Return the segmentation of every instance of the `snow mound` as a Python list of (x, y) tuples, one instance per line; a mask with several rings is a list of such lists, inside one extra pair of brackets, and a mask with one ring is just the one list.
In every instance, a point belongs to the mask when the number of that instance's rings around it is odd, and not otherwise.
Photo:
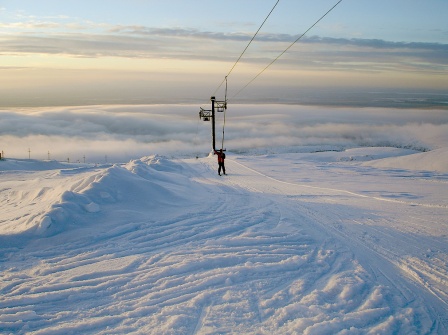
[(176, 163), (173, 161), (163, 156), (157, 155), (153, 155), (151, 156), (147, 156), (140, 159), (136, 161), (131, 161), (131, 163), (134, 162), (141, 162), (145, 164), (149, 165), (154, 169), (158, 171), (165, 172), (170, 172), (179, 173), (183, 171), (183, 169), (181, 165)]
[(389, 157), (365, 163), (365, 165), (381, 168), (394, 168), (410, 170), (421, 170), (443, 172), (443, 173), (448, 172), (448, 148), (440, 148), (427, 152), (420, 152), (408, 155), (397, 157)]
[(416, 152), (415, 150), (395, 148), (385, 147), (364, 147), (362, 148), (355, 148), (338, 151), (332, 150), (324, 150), (315, 152), (298, 154), (298, 157), (302, 160), (317, 162), (327, 162), (362, 162), (389, 157), (394, 157), (412, 154)]
[[(6, 204), (7, 209), (0, 221), (0, 236), (24, 234), (31, 235), (53, 235), (74, 226), (81, 226), (92, 221), (93, 217), (102, 212), (111, 213), (114, 209), (122, 213), (131, 212), (135, 213), (154, 210), (163, 206), (171, 209), (185, 204), (184, 197), (187, 192), (181, 190), (189, 187), (190, 180), (175, 171), (183, 171), (179, 165), (164, 158), (152, 156), (132, 161), (122, 166), (117, 165), (104, 169), (67, 169), (54, 172), (51, 168), (56, 168), (57, 164), (49, 165), (45, 162), (34, 161), (32, 167), (35, 171), (39, 171), (36, 179), (9, 187), (5, 191), (7, 199)], [(31, 167), (25, 163), (23, 167), (17, 162), (8, 166), (15, 170), (26, 170)]]

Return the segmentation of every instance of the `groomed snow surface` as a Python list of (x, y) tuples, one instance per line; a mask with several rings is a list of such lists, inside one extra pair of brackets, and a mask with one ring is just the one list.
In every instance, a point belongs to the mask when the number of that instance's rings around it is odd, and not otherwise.
[(51, 162), (8, 160), (0, 161), (1, 208), (0, 229), (0, 334), (448, 334), (448, 149), (419, 153), (409, 150), (389, 148), (360, 148), (343, 151), (248, 156), (227, 153), (227, 176), (217, 176), (216, 157), (175, 160), (153, 155), (124, 164), (99, 166)]

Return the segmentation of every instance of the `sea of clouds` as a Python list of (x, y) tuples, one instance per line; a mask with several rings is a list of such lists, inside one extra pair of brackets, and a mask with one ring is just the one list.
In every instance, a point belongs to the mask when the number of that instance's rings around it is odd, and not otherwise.
[[(174, 105), (143, 105), (60, 107), (16, 109), (0, 110), (0, 147), (5, 157), (47, 159), (75, 162), (121, 162), (151, 154), (159, 154), (171, 157), (184, 157), (203, 156), (211, 151), (211, 123), (200, 120), (198, 116), (199, 105)], [(320, 150), (338, 150), (362, 146), (381, 146), (407, 148), (424, 151), (445, 147), (448, 142), (448, 110), (439, 109), (408, 109), (341, 107), (324, 107), (271, 104), (257, 105), (230, 105), (226, 113), (224, 147), (233, 152), (245, 153), (294, 152)], [(224, 113), (218, 113), (216, 119), (217, 148), (221, 148), (224, 119)], [(206, 104), (203, 108), (211, 108)]]

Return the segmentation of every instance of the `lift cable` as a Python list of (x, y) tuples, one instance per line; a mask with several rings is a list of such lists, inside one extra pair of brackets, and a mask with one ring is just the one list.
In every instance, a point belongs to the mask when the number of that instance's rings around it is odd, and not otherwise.
[[(223, 120), (222, 137), (222, 144), (221, 149), (224, 149), (224, 140), (225, 134), (226, 116), (227, 107), (225, 104), (224, 113)], [(227, 79), (227, 75), (225, 78), (226, 87), (225, 85), (225, 103), (227, 102), (227, 90), (228, 86)]]
[[(227, 102), (227, 92), (228, 84), (227, 79), (237, 64), (244, 54), (247, 49), (271, 14), (279, 2), (281, 0), (277, 0), (276, 4), (274, 6), (271, 11), (263, 22), (235, 63), (224, 79), (215, 91), (212, 97), (212, 107), (214, 100), (214, 96), (224, 82), (226, 83), (225, 94), (225, 100), (221, 102), (220, 108), (224, 113), (223, 131), (222, 142), (222, 150), (224, 146), (224, 139), (226, 118)], [(232, 99), (238, 95), (254, 81), (283, 55), (296, 43), (300, 40), (313, 28), (325, 17), (335, 8), (343, 1), (340, 0), (332, 7), (302, 34), (294, 41), (282, 52), (263, 69), (253, 78), (234, 95), (233, 95)], [(199, 116), (205, 120), (208, 121), (210, 117), (208, 111), (214, 115), (214, 106), (211, 111), (201, 109)], [(215, 143), (214, 130), (214, 125), (212, 126), (213, 140), (213, 144)]]
[(277, 0), (277, 1), (267, 16), (254, 35), (236, 61), (230, 70), (212, 95), (213, 96), (214, 96), (223, 84), (225, 81), (227, 86), (227, 78), (231, 73), (246, 51), (261, 29), (278, 4), (280, 0)]
[(234, 98), (238, 95), (254, 81), (265, 71), (273, 64), (282, 56), (296, 43), (300, 40), (326, 16), (337, 6), (343, 1), (339, 0), (337, 3), (322, 16), (311, 26), (301, 35), (294, 41), (281, 53), (272, 61), (252, 79), (235, 94), (232, 98)]
[(226, 85), (225, 88), (224, 111), (223, 123), (222, 134), (222, 138), (221, 149), (224, 149), (225, 130), (226, 122), (227, 101), (228, 77), (232, 72), (255, 38), (270, 16), (280, 1), (281, 0), (277, 0), (275, 4), (258, 29), (253, 36), (240, 55), (227, 74), (223, 80), (219, 85), (214, 92), (212, 96), (214, 96), (224, 83), (224, 81)]

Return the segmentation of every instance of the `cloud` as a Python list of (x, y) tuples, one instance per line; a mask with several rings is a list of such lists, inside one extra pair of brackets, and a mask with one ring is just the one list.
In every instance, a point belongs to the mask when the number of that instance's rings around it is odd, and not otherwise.
[(397, 42), (374, 39), (357, 39), (329, 38), (314, 36), (303, 40), (304, 44), (335, 45), (343, 48), (337, 48), (335, 53), (328, 49), (330, 57), (336, 57), (338, 61), (342, 60), (348, 56), (352, 62), (354, 59), (376, 61), (388, 59), (389, 61), (394, 60), (398, 62), (411, 58), (415, 58), (415, 61), (423, 60), (428, 63), (433, 63), (434, 69), (444, 68), (446, 71), (448, 64), (448, 44), (434, 43), (410, 42)]
[[(181, 102), (192, 101), (190, 96), (208, 96), (210, 83), (217, 85), (253, 35), (245, 32), (226, 33), (181, 27), (163, 28), (133, 25), (113, 25), (90, 22), (81, 22), (68, 18), (44, 18), (20, 23), (13, 29), (11, 22), (5, 33), (0, 35), (0, 53), (3, 63), (0, 69), (0, 106), (36, 106), (51, 105), (170, 102), (174, 99)], [(268, 97), (306, 100), (310, 94), (302, 90), (309, 88), (328, 88), (379, 87), (444, 89), (446, 85), (445, 77), (448, 72), (448, 44), (395, 42), (375, 39), (353, 39), (306, 36), (285, 54), (243, 93), (249, 102)], [(229, 93), (233, 94), (247, 83), (299, 36), (261, 32), (244, 55), (230, 77)]]
[[(116, 25), (108, 29), (109, 32), (114, 33), (149, 36), (180, 37), (192, 37), (200, 39), (221, 40), (244, 41), (249, 41), (252, 37), (253, 33), (241, 32), (232, 32), (228, 33), (207, 31), (201, 31), (197, 29), (176, 27), (177, 28), (157, 28), (142, 26), (130, 26)], [(350, 39), (344, 38), (336, 38), (316, 36), (304, 36), (299, 43), (327, 44), (346, 45), (379, 49), (400, 49), (404, 48), (409, 49), (432, 50), (448, 51), (448, 45), (439, 43), (417, 42), (397, 42), (378, 39), (368, 39), (354, 38)], [(284, 42), (291, 43), (299, 38), (302, 34), (291, 35), (291, 34), (259, 32), (254, 42)]]
[[(82, 34), (78, 31), (43, 34), (32, 33), (28, 34), (12, 34), (0, 36), (0, 54), (42, 54), (97, 58), (102, 57), (115, 57), (149, 59), (167, 59), (233, 62), (238, 54), (234, 50), (242, 50), (251, 36), (245, 33), (229, 33), (202, 31), (196, 29), (174, 28), (154, 28), (142, 26), (104, 26), (106, 33), (86, 31)], [(312, 36), (304, 38), (286, 53), (279, 62), (285, 66), (324, 70), (329, 69), (344, 71), (417, 71), (444, 72), (448, 71), (448, 44), (432, 43), (415, 43), (396, 42), (374, 39), (352, 39)], [(241, 60), (242, 63), (266, 64), (276, 57), (293, 41), (298, 37), (294, 35), (260, 33), (246, 54)], [(50, 28), (58, 23), (46, 22), (35, 22), (28, 25)]]
[(197, 29), (173, 28), (154, 28), (142, 26), (116, 26), (109, 29), (110, 33), (115, 33), (135, 35), (146, 36), (156, 36), (171, 37), (180, 38), (178, 37), (203, 39), (218, 40), (245, 41), (249, 41), (251, 37), (245, 33), (228, 33), (205, 31), (201, 31)]
[(78, 137), (88, 139), (93, 139), (111, 136), (120, 139), (135, 138), (144, 143), (149, 143), (155, 140), (160, 141), (168, 140), (181, 135), (192, 128), (176, 122), (172, 122), (173, 112), (176, 117), (176, 107), (172, 107), (173, 111), (163, 113), (164, 108), (159, 107), (156, 113), (150, 113), (151, 107), (130, 107), (128, 112), (113, 108), (103, 109), (94, 107), (80, 108), (57, 109), (48, 111), (42, 110), (28, 114), (18, 113), (10, 111), (2, 112), (0, 134), (21, 137), (37, 135), (62, 136), (69, 138)]
[(59, 23), (48, 21), (27, 21), (29, 22), (24, 22), (4, 23), (0, 24), (0, 27), (4, 29), (17, 30), (31, 30), (31, 31), (35, 29), (53, 29), (60, 28), (61, 25)]
[[(7, 157), (26, 158), (30, 147), (33, 158), (47, 159), (48, 150), (53, 159), (77, 161), (86, 156), (88, 161), (103, 161), (107, 154), (109, 161), (123, 161), (150, 154), (159, 154), (177, 157), (191, 157), (198, 154), (205, 155), (210, 151), (211, 142), (210, 131), (211, 123), (198, 120), (198, 107), (189, 105), (152, 105), (148, 106), (102, 106), (59, 108), (47, 108), (0, 111), (0, 142)], [(391, 146), (427, 150), (445, 146), (448, 141), (448, 115), (446, 111), (397, 109), (308, 107), (291, 105), (231, 105), (228, 111), (225, 132), (225, 146), (230, 151), (243, 152), (296, 151), (303, 147), (342, 149), (359, 146)], [(217, 115), (217, 142), (220, 146), (223, 120), (221, 115)]]
[(315, 36), (304, 38), (303, 42), (308, 43), (327, 44), (348, 45), (360, 47), (367, 47), (375, 49), (402, 49), (425, 50), (432, 50), (439, 51), (448, 52), (448, 45), (439, 43), (417, 42), (399, 42), (389, 41), (378, 39), (365, 39), (355, 38), (351, 39), (341, 38), (334, 38)]

